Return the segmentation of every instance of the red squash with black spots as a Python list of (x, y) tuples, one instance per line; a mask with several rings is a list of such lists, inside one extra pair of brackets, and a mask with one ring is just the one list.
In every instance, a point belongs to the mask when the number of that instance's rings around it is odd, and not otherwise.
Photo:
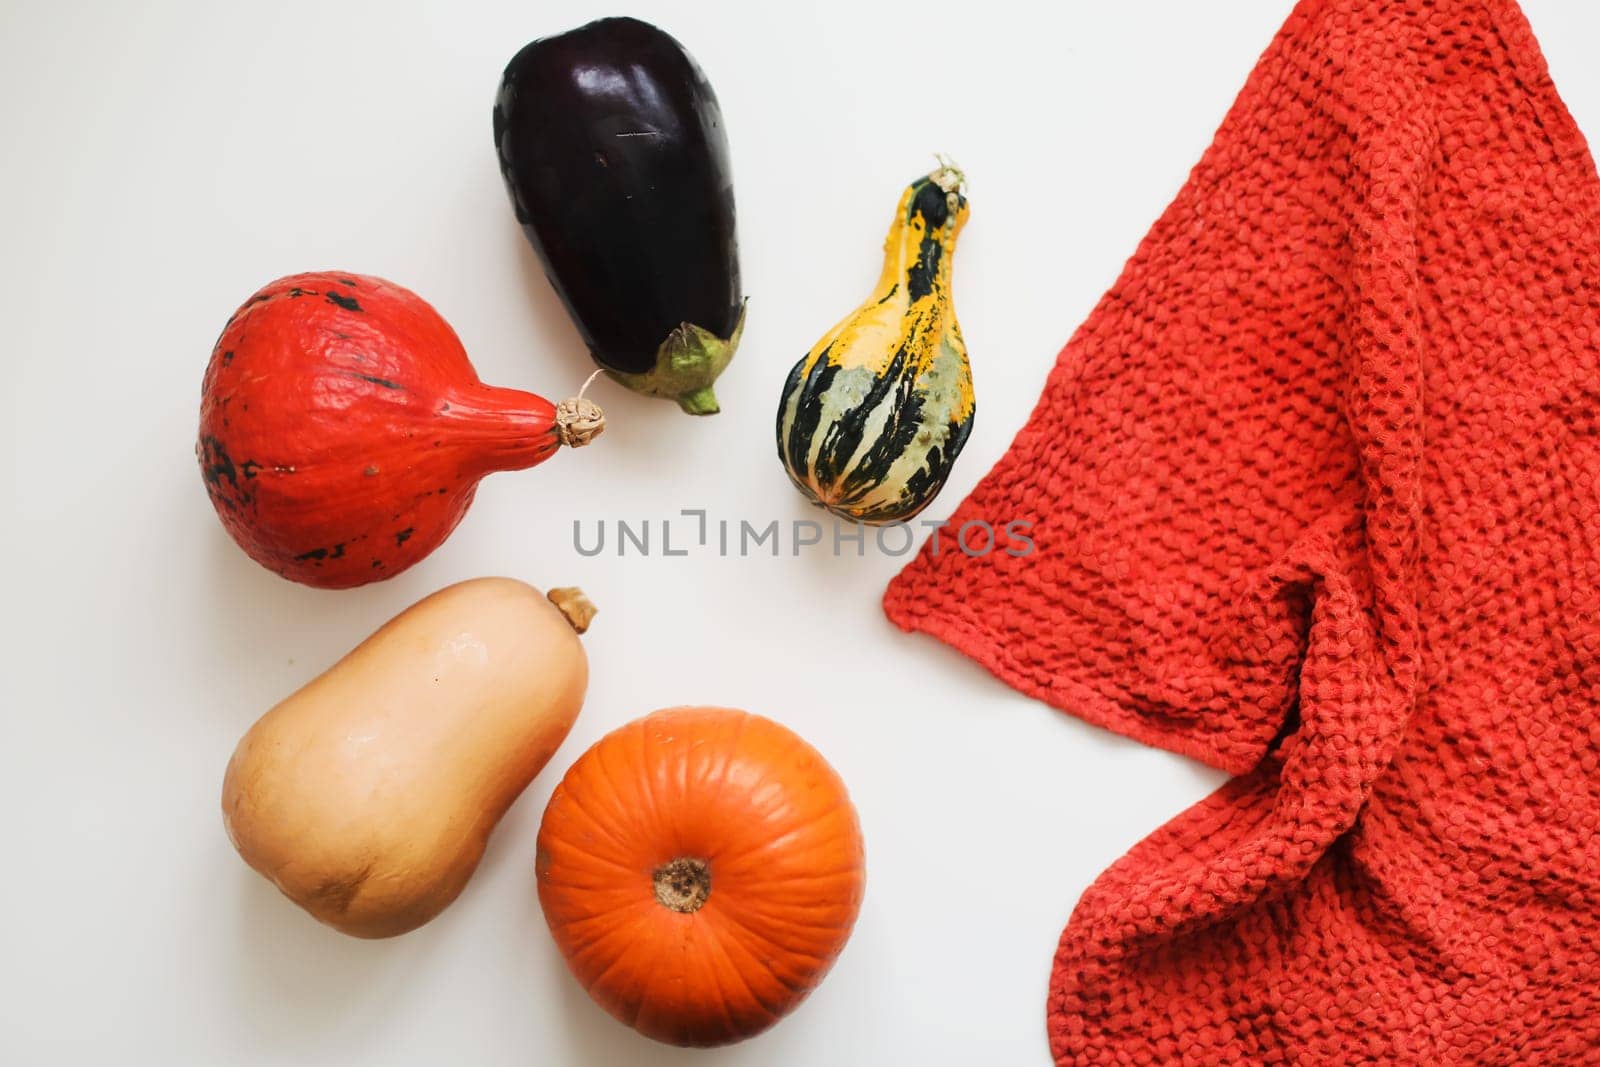
[(286, 578), (322, 588), (352, 587), (399, 574), (443, 543), (470, 506), (479, 479), (493, 471), (531, 468), (565, 444), (582, 445), (604, 428), (599, 410), (585, 400), (564, 401), (559, 409), (541, 396), (482, 384), (454, 331), (430, 305), (401, 286), (374, 277), (341, 273), (307, 273), (279, 279), (254, 294), (229, 320), (213, 352), (203, 383), (197, 456), (209, 495), (226, 530), (253, 559)]

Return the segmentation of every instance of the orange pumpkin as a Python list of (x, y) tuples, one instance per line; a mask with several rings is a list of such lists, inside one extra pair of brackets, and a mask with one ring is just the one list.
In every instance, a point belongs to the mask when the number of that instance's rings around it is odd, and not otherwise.
[(763, 1031), (796, 1006), (822, 980), (848, 939), (863, 897), (865, 872), (860, 824), (840, 777), (812, 747), (781, 724), (739, 710), (677, 707), (653, 713), (605, 736), (573, 765), (551, 798), (539, 832), (536, 869), (540, 901), (556, 943), (581, 986), (613, 1016), (651, 1038), (677, 1045), (708, 1046), (730, 1043)]

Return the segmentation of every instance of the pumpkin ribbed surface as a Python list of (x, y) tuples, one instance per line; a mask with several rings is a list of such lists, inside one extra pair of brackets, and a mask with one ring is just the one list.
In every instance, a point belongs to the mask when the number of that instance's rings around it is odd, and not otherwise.
[(745, 712), (711, 708), (679, 708), (657, 712), (608, 734), (577, 761), (551, 797), (538, 837), (537, 870), (539, 899), (557, 944), (580, 984), (614, 1017), (655, 1039), (679, 1045), (723, 1045), (764, 1030), (796, 1006), (826, 974), (850, 935), (864, 891), (864, 853), (857, 817), (840, 777), (811, 746), (780, 724)]

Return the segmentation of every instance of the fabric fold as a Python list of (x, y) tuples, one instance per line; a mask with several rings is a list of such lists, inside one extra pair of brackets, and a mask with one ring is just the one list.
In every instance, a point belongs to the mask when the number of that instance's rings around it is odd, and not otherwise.
[[(1511, 0), (1307, 0), (1269, 46), (1188, 182), (1056, 361), (1037, 406), (1009, 451), (949, 520), (995, 530), (988, 554), (923, 551), (884, 594), (894, 623), (942, 638), (1020, 690), (1099, 725), (1212, 764), (1238, 777), (1136, 846), (1083, 894), (1058, 945), (1046, 1014), (1058, 1063), (1600, 1064), (1600, 614), (1592, 591), (1600, 581), (1600, 249), (1594, 163), (1551, 83), (1527, 23)], [(1021, 519), (1032, 549), (1008, 531)]]

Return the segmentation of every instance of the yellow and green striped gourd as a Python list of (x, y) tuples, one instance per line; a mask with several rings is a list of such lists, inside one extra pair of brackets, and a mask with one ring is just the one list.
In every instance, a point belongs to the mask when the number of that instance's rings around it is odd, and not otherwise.
[(902, 196), (885, 243), (883, 271), (872, 295), (824, 336), (790, 372), (784, 387), (777, 418), (777, 450), (795, 486), (815, 503), (840, 516), (874, 525), (904, 520), (918, 514), (939, 493), (972, 427), (974, 400), (970, 369), (951, 294), (951, 267), (956, 240), (969, 214), (962, 173), (945, 163), (938, 170), (911, 183)]

